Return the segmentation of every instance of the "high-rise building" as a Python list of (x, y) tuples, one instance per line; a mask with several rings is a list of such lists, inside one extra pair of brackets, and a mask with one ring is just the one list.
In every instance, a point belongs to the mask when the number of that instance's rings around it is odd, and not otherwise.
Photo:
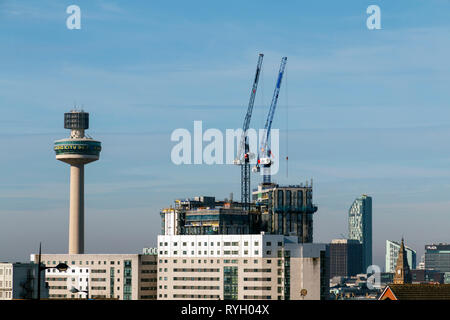
[[(38, 273), (39, 271), (38, 264), (32, 263), (0, 263), (0, 300), (27, 299), (36, 299), (38, 296)], [(49, 290), (45, 283), (45, 280), (41, 276), (40, 291), (40, 298), (48, 298), (49, 294)]]
[(161, 210), (162, 234), (167, 235), (203, 235), (244, 234), (257, 234), (261, 232), (289, 236), (293, 235), (297, 236), (300, 243), (313, 243), (313, 214), (318, 210), (312, 201), (312, 184), (285, 186), (280, 186), (276, 184), (261, 184), (253, 193), (253, 201), (250, 205), (250, 211), (244, 210), (242, 203), (231, 201), (233, 200), (218, 201), (213, 197), (200, 196), (191, 199), (175, 200), (174, 206)]
[(300, 243), (313, 243), (313, 216), (318, 207), (313, 204), (313, 189), (312, 182), (298, 185), (281, 186), (277, 184), (260, 184), (257, 189), (253, 193), (253, 199), (260, 215), (261, 230), (272, 234), (289, 235), (293, 235), (297, 236)]
[(298, 236), (272, 235), (262, 233), (243, 235), (158, 235), (158, 300), (176, 299), (251, 300), (257, 299), (272, 300), (313, 300), (326, 299), (329, 294), (328, 253), (327, 244), (298, 243)]
[(56, 155), (56, 159), (64, 162), (70, 164), (70, 209), (69, 232), (69, 254), (84, 254), (84, 165), (99, 159), (101, 148), (101, 142), (85, 136), (85, 130), (89, 128), (89, 113), (81, 111), (73, 111), (64, 114), (64, 128), (71, 130), (70, 138), (55, 141), (54, 148)]
[(363, 246), (363, 267), (365, 271), (372, 263), (372, 197), (365, 195), (363, 195), (354, 201), (349, 210), (349, 239), (358, 240)]
[[(110, 299), (127, 300), (156, 299), (157, 285), (157, 253), (146, 250), (144, 254), (45, 254), (41, 255), (42, 264), (49, 268), (45, 270), (45, 280), (48, 284), (50, 299), (86, 299), (88, 294), (90, 299)], [(66, 263), (69, 267), (66, 271), (60, 271), (55, 267), (60, 263)], [(30, 260), (37, 262), (39, 256), (33, 253)], [(75, 293), (71, 292), (72, 287), (80, 292)]]
[(445, 244), (442, 243), (438, 244), (425, 245), (425, 268), (447, 273), (450, 272), (450, 244)]
[(355, 240), (343, 239), (333, 239), (329, 247), (330, 257), (330, 278), (337, 276), (348, 277), (355, 276), (364, 272), (362, 265), (363, 261), (362, 252), (362, 245), (359, 241)]
[[(385, 272), (394, 272), (401, 244), (397, 242), (389, 240), (386, 240), (385, 264)], [(407, 256), (408, 263), (411, 269), (416, 269), (417, 264), (416, 261), (416, 251), (412, 249), (405, 245), (406, 256)]]

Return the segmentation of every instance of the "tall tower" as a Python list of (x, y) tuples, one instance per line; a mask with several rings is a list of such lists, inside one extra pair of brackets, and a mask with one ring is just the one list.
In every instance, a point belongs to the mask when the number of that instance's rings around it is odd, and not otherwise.
[(82, 111), (74, 110), (64, 114), (64, 128), (71, 130), (70, 138), (55, 141), (54, 149), (56, 154), (56, 159), (64, 162), (70, 164), (70, 208), (69, 231), (69, 254), (84, 254), (84, 165), (99, 159), (101, 148), (101, 142), (85, 136), (85, 130), (89, 128), (89, 113)]
[(407, 259), (407, 258), (403, 237), (402, 239), (400, 249), (398, 255), (398, 256), (393, 282), (395, 284), (404, 284), (411, 283), (411, 275), (409, 265)]
[(366, 195), (362, 195), (362, 196), (356, 199), (355, 200), (349, 210), (348, 222), (349, 224), (349, 239), (359, 240), (358, 241), (363, 244), (363, 268), (365, 272), (369, 266), (372, 265), (372, 198)]

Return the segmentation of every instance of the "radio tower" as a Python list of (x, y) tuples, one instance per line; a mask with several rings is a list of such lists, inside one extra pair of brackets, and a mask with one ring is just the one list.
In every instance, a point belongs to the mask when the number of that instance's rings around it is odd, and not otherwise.
[(71, 130), (70, 138), (55, 141), (54, 149), (56, 154), (56, 159), (64, 162), (70, 164), (70, 208), (69, 231), (69, 254), (84, 254), (84, 165), (99, 159), (101, 148), (101, 142), (85, 136), (85, 130), (89, 128), (89, 113), (82, 111), (73, 110), (64, 114), (64, 128)]

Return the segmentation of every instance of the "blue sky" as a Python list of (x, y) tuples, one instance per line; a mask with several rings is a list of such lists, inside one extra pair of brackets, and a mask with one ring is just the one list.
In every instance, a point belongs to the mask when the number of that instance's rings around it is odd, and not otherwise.
[[(422, 254), (424, 244), (431, 242), (449, 242), (450, 210), (450, 151), (447, 147), (450, 136), (450, 42), (449, 1), (285, 1), (281, 4), (273, 1), (45, 1), (22, 1), (0, 0), (0, 174), (0, 260), (26, 260), (42, 240), (46, 252), (64, 253), (67, 249), (69, 168), (54, 159), (53, 141), (69, 135), (62, 125), (63, 115), (77, 103), (90, 113), (91, 127), (88, 133), (103, 143), (101, 160), (86, 167), (86, 248), (88, 252), (139, 252), (142, 247), (155, 245), (160, 224), (159, 209), (172, 203), (173, 199), (205, 194), (225, 198), (232, 192), (239, 198), (240, 168), (223, 165), (176, 166), (170, 162), (171, 132), (179, 127), (193, 131), (193, 120), (202, 120), (204, 128), (239, 128), (242, 124), (258, 53), (263, 51), (265, 58), (252, 123), (256, 129), (263, 125), (281, 57), (288, 56), (287, 69), (273, 126), (281, 130), (281, 158), (286, 156), (286, 138), (289, 146), (289, 176), (283, 161), (275, 181), (292, 184), (314, 178), (314, 200), (319, 207), (314, 224), (314, 241), (323, 242), (347, 234), (347, 211), (355, 197), (365, 192), (373, 197), (374, 243), (374, 262), (383, 266), (385, 239), (399, 240), (404, 235), (408, 245)], [(66, 7), (72, 4), (80, 5), (82, 16), (82, 30), (67, 30), (66, 25)], [(369, 31), (366, 27), (366, 7), (371, 4), (380, 5), (382, 30)], [(261, 177), (253, 176), (253, 188)]]

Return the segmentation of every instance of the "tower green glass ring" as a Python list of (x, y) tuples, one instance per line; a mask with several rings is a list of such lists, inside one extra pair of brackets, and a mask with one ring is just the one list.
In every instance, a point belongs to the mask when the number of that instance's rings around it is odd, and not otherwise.
[(54, 148), (56, 155), (56, 159), (69, 163), (74, 162), (81, 162), (88, 163), (99, 159), (101, 149), (101, 142), (96, 140), (88, 139), (82, 138), (84, 139), (66, 139), (55, 141)]

